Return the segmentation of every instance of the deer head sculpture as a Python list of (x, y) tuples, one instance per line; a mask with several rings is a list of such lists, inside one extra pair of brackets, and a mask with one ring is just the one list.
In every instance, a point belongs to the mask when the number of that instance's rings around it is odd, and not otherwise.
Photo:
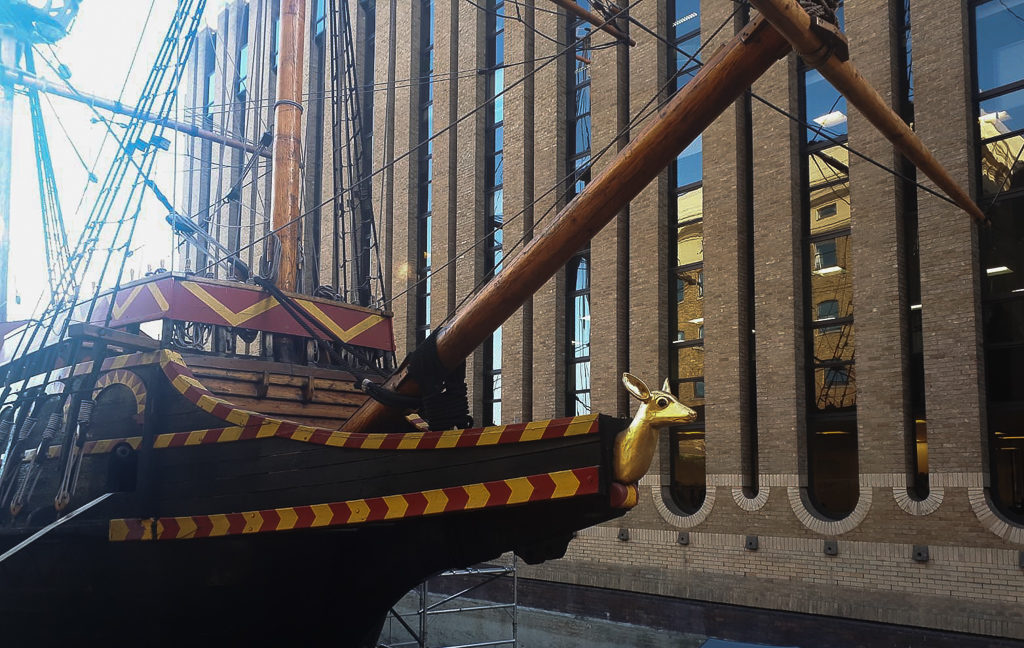
[(647, 472), (657, 447), (658, 437), (658, 430), (667, 426), (683, 424), (695, 420), (697, 415), (694, 411), (680, 402), (671, 394), (668, 379), (660, 390), (651, 391), (642, 380), (627, 372), (622, 375), (622, 381), (629, 393), (639, 400), (641, 404), (633, 420), (627, 429), (617, 435), (614, 446), (614, 477), (616, 481), (627, 484), (636, 482)]

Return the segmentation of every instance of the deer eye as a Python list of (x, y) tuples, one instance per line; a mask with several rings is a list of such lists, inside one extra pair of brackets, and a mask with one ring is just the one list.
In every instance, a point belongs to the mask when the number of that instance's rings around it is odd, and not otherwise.
[(669, 403), (668, 399), (664, 397), (659, 397), (656, 402), (657, 405), (661, 408), (666, 408)]

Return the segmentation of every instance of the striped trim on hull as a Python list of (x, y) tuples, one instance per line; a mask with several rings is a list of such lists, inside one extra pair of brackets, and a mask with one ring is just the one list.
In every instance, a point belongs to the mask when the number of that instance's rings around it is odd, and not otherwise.
[(303, 506), (278, 508), (226, 514), (138, 519), (114, 519), (109, 522), (108, 538), (111, 542), (130, 541), (179, 540), (351, 525), (384, 520), (394, 520), (568, 498), (596, 494), (599, 489), (599, 467), (592, 466), (521, 477), (396, 495)]

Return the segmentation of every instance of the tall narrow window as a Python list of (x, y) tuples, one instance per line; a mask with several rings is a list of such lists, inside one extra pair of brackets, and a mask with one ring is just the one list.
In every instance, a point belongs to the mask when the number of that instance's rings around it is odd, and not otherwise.
[(813, 504), (820, 514), (834, 518), (846, 517), (857, 504), (858, 482), (853, 290), (850, 245), (850, 206), (848, 152), (840, 145), (847, 140), (847, 101), (816, 70), (801, 68), (802, 117), (809, 126), (803, 133), (804, 235), (806, 259), (804, 277), (807, 401), (807, 446), (809, 489)]
[[(670, 216), (675, 226), (674, 249), (670, 255), (671, 263), (670, 274), (676, 306), (672, 313), (675, 323), (672, 329), (671, 383), (678, 398), (698, 413), (697, 421), (674, 429), (670, 434), (672, 480), (670, 490), (674, 503), (685, 513), (694, 513), (702, 507), (706, 494), (706, 473), (704, 423), (704, 312), (702, 142), (699, 137), (677, 157), (670, 170)], [(670, 58), (674, 63), (672, 89), (677, 92), (695, 75), (699, 65), (693, 57), (700, 46), (700, 0), (669, 0), (669, 36), (673, 45)]]
[(204, 121), (207, 127), (213, 126), (213, 118), (216, 99), (215, 85), (216, 81), (216, 43), (217, 45), (216, 33), (210, 31), (210, 40), (205, 59), (204, 78)]
[(314, 19), (314, 35), (319, 37), (326, 32), (327, 14), (326, 0), (315, 0)]
[(278, 69), (280, 58), (281, 26), (281, 17), (279, 12), (279, 8), (275, 9), (274, 24), (274, 28), (271, 37), (271, 52), (270, 57), (272, 68), (276, 73)]
[(326, 0), (315, 0), (313, 19), (313, 28), (309, 67), (311, 95), (307, 105), (307, 124), (311, 124), (308, 134), (309, 139), (306, 152), (307, 203), (309, 228), (304, 235), (306, 253), (311, 261), (305, 265), (309, 271), (310, 291), (321, 285), (322, 223), (325, 213), (331, 211), (321, 204), (324, 187), (323, 161), (325, 148), (325, 124), (329, 123), (325, 100), (327, 56), (326, 18), (327, 14)]
[[(918, 225), (918, 202), (917, 189), (913, 182), (917, 176), (916, 166), (903, 159), (902, 172), (907, 179), (902, 182), (903, 207), (905, 286), (909, 311), (906, 315), (909, 326), (909, 384), (912, 424), (907, 436), (912, 480), (910, 489), (917, 498), (924, 499), (929, 495), (928, 471), (927, 421), (925, 404), (922, 307)], [(903, 0), (901, 16), (899, 49), (900, 61), (899, 93), (900, 101), (898, 106), (901, 117), (909, 124), (914, 124), (914, 87), (910, 0)]]
[[(502, 263), (503, 235), (503, 97), (498, 96), (504, 89), (504, 0), (492, 0), (487, 15), (488, 37), (486, 47), (488, 78), (488, 96), (495, 99), (487, 108), (486, 146), (487, 153), (485, 179), (487, 196), (484, 227), (487, 234), (487, 262), (492, 269), (491, 276), (500, 272)], [(484, 347), (484, 412), (487, 424), (496, 425), (501, 423), (502, 328), (498, 328)]]
[[(244, 136), (246, 127), (248, 86), (249, 76), (249, 6), (244, 6), (238, 24), (237, 41), (238, 45), (237, 56), (234, 65), (236, 75), (234, 117), (234, 130)], [(230, 203), (228, 215), (227, 247), (232, 250), (238, 250), (240, 246), (241, 232), (242, 205), (237, 199)], [(244, 164), (244, 155), (234, 155), (235, 167), (232, 171), (232, 183), (238, 183)], [(229, 275), (234, 276), (233, 268)]]
[[(419, 170), (417, 234), (417, 289), (416, 320), (417, 342), (421, 342), (430, 335), (431, 309), (431, 293), (432, 207), (433, 141), (427, 141), (426, 145), (419, 148)], [(433, 0), (422, 0), (420, 22), (420, 104), (419, 136), (421, 141), (431, 140), (433, 132), (434, 10)]]
[(983, 310), (991, 484), (991, 493), (997, 508), (1020, 524), (1024, 522), (1024, 372), (1020, 371), (1024, 363), (1024, 0), (992, 0), (971, 3), (974, 26), (977, 127), (981, 204), (992, 205), (989, 214), (993, 226), (982, 230)]
[(243, 11), (242, 18), (239, 24), (239, 47), (237, 63), (237, 80), (236, 97), (238, 101), (243, 107), (243, 112), (246, 99), (248, 86), (249, 66), (249, 40), (248, 36), (249, 28), (249, 6), (244, 6)]
[(573, 389), (571, 394), (570, 415), (588, 414), (591, 410), (590, 385), (590, 342), (591, 338), (590, 317), (590, 279), (589, 254), (584, 252), (576, 255), (569, 263), (567, 273), (570, 307), (567, 313), (569, 328), (570, 345), (569, 349), (571, 370), (574, 374), (570, 378)]
[[(567, 388), (566, 413), (572, 416), (591, 412), (590, 391), (590, 252), (588, 247), (579, 252), (568, 264), (566, 274), (566, 294)], [(590, 180), (591, 128), (591, 75), (590, 24), (570, 15), (568, 30), (568, 41), (578, 43), (571, 51), (572, 58), (569, 62), (567, 138), (568, 164), (571, 174), (569, 192), (570, 198), (579, 193)], [(589, 0), (580, 0), (580, 7), (592, 9)]]

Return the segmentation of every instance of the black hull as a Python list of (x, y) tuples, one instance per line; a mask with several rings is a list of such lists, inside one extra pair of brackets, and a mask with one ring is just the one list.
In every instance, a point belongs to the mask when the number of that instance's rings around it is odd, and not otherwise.
[[(611, 480), (612, 443), (625, 422), (601, 416), (532, 424), (546, 431), (542, 439), (522, 426), (466, 431), (460, 447), (445, 447), (436, 436), (416, 449), (335, 446), (322, 441), (326, 432), (200, 443), (194, 431), (225, 424), (225, 406), (213, 410), (155, 365), (143, 363), (133, 369), (148, 387), (144, 421), (138, 424), (139, 446), (127, 459), (103, 451), (85, 457), (72, 509), (112, 490), (119, 491), (73, 519), (67, 520), (0, 564), (0, 618), (12, 645), (56, 645), (71, 641), (108, 645), (373, 645), (389, 608), (412, 587), (433, 574), (490, 560), (512, 550), (530, 563), (562, 556), (574, 531), (623, 515), (629, 491)], [(41, 462), (38, 482), (20, 515), (0, 520), (0, 555), (55, 519), (52, 502), (61, 471), (59, 457)], [(133, 428), (118, 408), (139, 406), (132, 399), (99, 400), (96, 438), (126, 438)], [(335, 513), (314, 524), (301, 515), (315, 507)], [(402, 501), (384, 520), (382, 501)], [(23, 476), (32, 464), (25, 460), (19, 469)], [(389, 440), (412, 438), (403, 431)]]
[(514, 549), (531, 562), (561, 556), (575, 528), (614, 517), (601, 496), (572, 500), (348, 528), (312, 530), (161, 543), (113, 543), (84, 526), (72, 532), (56, 530), (0, 565), (0, 618), (11, 646), (52, 645), (73, 640), (79, 645), (323, 645), (354, 646), (373, 645), (388, 609), (407, 591), (425, 578), (445, 569), (475, 564)]

